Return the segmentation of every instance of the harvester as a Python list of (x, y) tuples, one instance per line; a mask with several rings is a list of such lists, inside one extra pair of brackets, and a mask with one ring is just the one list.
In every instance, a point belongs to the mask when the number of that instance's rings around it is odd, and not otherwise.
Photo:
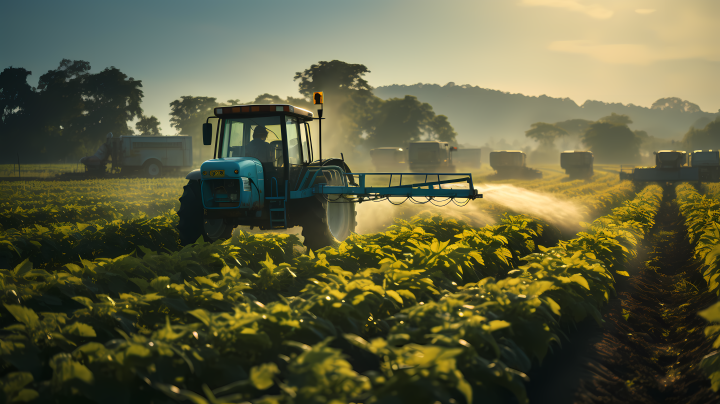
[[(439, 198), (448, 202), (460, 198), (468, 201), (481, 197), (475, 189), (471, 174), (425, 173), (421, 174), (385, 173), (352, 173), (344, 158), (322, 158), (322, 127), (320, 120), (318, 140), (319, 152), (316, 159), (309, 124), (314, 120), (322, 119), (322, 109), (318, 110), (318, 117), (308, 110), (285, 104), (241, 105), (214, 108), (214, 116), (208, 118), (203, 126), (203, 145), (212, 145), (213, 128), (210, 119), (218, 119), (215, 135), (214, 158), (203, 162), (199, 170), (194, 170), (187, 175), (188, 182), (180, 199), (179, 224), (180, 242), (184, 245), (195, 242), (201, 237), (209, 241), (230, 237), (235, 226), (257, 227), (262, 230), (273, 230), (301, 226), (306, 246), (315, 249), (338, 243), (354, 232), (356, 224), (355, 204), (366, 201), (379, 201), (393, 196), (423, 202), (432, 202)], [(365, 181), (369, 177), (374, 178), (373, 185), (383, 176), (389, 179), (386, 186), (368, 186)], [(407, 182), (408, 175), (413, 178), (424, 177), (424, 182)]]
[(407, 161), (407, 151), (399, 147), (381, 147), (379, 148), (371, 149), (370, 153), (373, 164), (377, 172), (400, 171), (405, 171), (407, 166), (406, 159)]
[(620, 180), (631, 180), (635, 182), (678, 182), (687, 181), (720, 182), (720, 153), (716, 150), (695, 150), (689, 157), (686, 151), (666, 150), (655, 152), (656, 167), (633, 167), (621, 166), (620, 175)]
[(489, 156), (491, 166), (496, 172), (495, 179), (538, 179), (542, 178), (542, 174), (539, 170), (526, 167), (526, 154), (518, 150), (501, 150), (491, 152)]
[(594, 157), (592, 152), (588, 151), (569, 150), (561, 153), (560, 160), (562, 169), (564, 169), (571, 180), (576, 179), (588, 179), (592, 177), (594, 173), (593, 167)]
[(409, 143), (409, 171), (418, 173), (425, 172), (437, 173), (448, 172), (452, 173), (456, 171), (456, 167), (453, 163), (452, 156), (452, 152), (457, 151), (457, 147), (451, 147), (448, 142), (434, 141), (418, 141)]

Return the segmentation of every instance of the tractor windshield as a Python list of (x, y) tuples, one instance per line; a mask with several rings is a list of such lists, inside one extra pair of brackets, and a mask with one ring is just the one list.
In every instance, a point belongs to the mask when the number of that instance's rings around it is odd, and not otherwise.
[(269, 117), (235, 118), (223, 119), (222, 133), (218, 157), (253, 157), (264, 163), (274, 162), (276, 166), (282, 166), (282, 153), (281, 120), (279, 116)]

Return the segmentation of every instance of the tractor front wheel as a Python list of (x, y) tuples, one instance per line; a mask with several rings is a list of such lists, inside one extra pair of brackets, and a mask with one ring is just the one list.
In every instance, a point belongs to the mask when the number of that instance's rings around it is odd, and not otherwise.
[(180, 208), (177, 213), (179, 217), (179, 223), (177, 227), (179, 232), (181, 245), (184, 246), (195, 242), (202, 236), (204, 240), (210, 242), (220, 239), (225, 239), (230, 238), (233, 230), (233, 226), (226, 224), (223, 219), (214, 219), (206, 220), (204, 217), (204, 209), (202, 203), (200, 181), (196, 180), (190, 180), (184, 188), (183, 194), (180, 198)]
[(302, 228), (305, 246), (315, 251), (323, 247), (329, 246), (334, 247), (338, 245), (354, 232), (356, 227), (356, 213), (355, 204), (341, 199), (335, 202), (326, 200), (319, 196), (314, 196), (303, 201), (295, 212), (298, 217), (297, 221)]

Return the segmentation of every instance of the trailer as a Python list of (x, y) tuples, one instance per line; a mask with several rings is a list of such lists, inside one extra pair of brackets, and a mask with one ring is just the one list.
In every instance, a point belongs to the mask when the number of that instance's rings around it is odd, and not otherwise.
[(720, 153), (716, 150), (697, 150), (688, 155), (687, 151), (667, 150), (655, 151), (656, 166), (652, 167), (621, 166), (619, 179), (637, 182), (720, 182)]
[(407, 171), (407, 151), (400, 147), (381, 147), (370, 150), (370, 153), (373, 164), (377, 172), (402, 171)]
[[(273, 230), (301, 226), (305, 246), (316, 249), (341, 242), (356, 230), (356, 203), (382, 200), (395, 197), (420, 203), (449, 203), (460, 199), (465, 203), (483, 196), (475, 189), (471, 174), (439, 173), (353, 173), (344, 158), (322, 158), (322, 125), (320, 120), (318, 139), (319, 152), (314, 151), (309, 122), (322, 119), (322, 109), (318, 110), (318, 118), (310, 111), (287, 104), (219, 106), (203, 125), (203, 145), (212, 145), (213, 129), (209, 119), (216, 119), (214, 158), (203, 162), (200, 169), (189, 173), (180, 202), (178, 230), (182, 246), (193, 243), (202, 238), (209, 241), (229, 238), (236, 226), (258, 227), (262, 230)], [(368, 185), (367, 179), (385, 176), (388, 180), (387, 185), (377, 187), (378, 179)], [(410, 176), (423, 181), (408, 182)]]
[(450, 146), (448, 142), (434, 141), (418, 141), (409, 143), (409, 170), (412, 172), (426, 172), (431, 173), (452, 172), (456, 172), (456, 167), (453, 163), (453, 152), (457, 151), (457, 147)]
[[(138, 177), (140, 176), (153, 178), (169, 174), (176, 174), (183, 170), (188, 170), (193, 166), (192, 149), (192, 138), (188, 136), (121, 136), (115, 139), (110, 132), (107, 139), (93, 156), (85, 157), (79, 161), (85, 166), (85, 176), (103, 177), (122, 176)], [(111, 169), (107, 170), (108, 161), (111, 165)], [(70, 177), (69, 173), (64, 175)]]
[(542, 174), (539, 170), (526, 167), (526, 154), (519, 150), (499, 150), (490, 153), (490, 165), (496, 172), (494, 178), (499, 179), (538, 179), (542, 178)]
[(570, 179), (590, 179), (594, 174), (593, 166), (594, 158), (593, 153), (589, 151), (579, 150), (569, 150), (561, 153), (560, 163), (561, 161), (561, 168), (565, 170), (567, 175), (569, 175)]
[(183, 169), (188, 170), (193, 166), (192, 149), (192, 138), (188, 136), (121, 136), (117, 139), (113, 139), (111, 148), (112, 164), (112, 171), (119, 171), (124, 174), (152, 177), (157, 177), (164, 173), (167, 174), (176, 173)]

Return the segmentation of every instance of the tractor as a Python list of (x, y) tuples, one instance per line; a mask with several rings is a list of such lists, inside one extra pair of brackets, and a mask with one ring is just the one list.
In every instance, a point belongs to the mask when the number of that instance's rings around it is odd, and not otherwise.
[[(463, 198), (472, 199), (483, 197), (474, 189), (471, 174), (424, 174), (424, 182), (408, 183), (406, 173), (352, 173), (344, 158), (322, 158), (322, 121), (319, 122), (318, 155), (316, 160), (309, 123), (322, 119), (322, 109), (318, 110), (318, 118), (312, 111), (286, 104), (242, 105), (214, 108), (214, 116), (208, 118), (203, 126), (203, 145), (212, 145), (213, 129), (209, 119), (218, 119), (215, 131), (214, 158), (203, 162), (200, 169), (192, 171), (187, 175), (188, 182), (180, 199), (179, 220), (180, 244), (185, 245), (195, 242), (201, 237), (208, 241), (229, 238), (236, 226), (257, 227), (262, 230), (273, 230), (301, 226), (305, 245), (314, 250), (339, 243), (354, 232), (357, 223), (355, 205), (364, 201), (388, 199), (388, 197), (423, 198), (422, 202), (430, 202), (437, 198)], [(388, 186), (366, 186), (366, 176), (390, 176)]]

